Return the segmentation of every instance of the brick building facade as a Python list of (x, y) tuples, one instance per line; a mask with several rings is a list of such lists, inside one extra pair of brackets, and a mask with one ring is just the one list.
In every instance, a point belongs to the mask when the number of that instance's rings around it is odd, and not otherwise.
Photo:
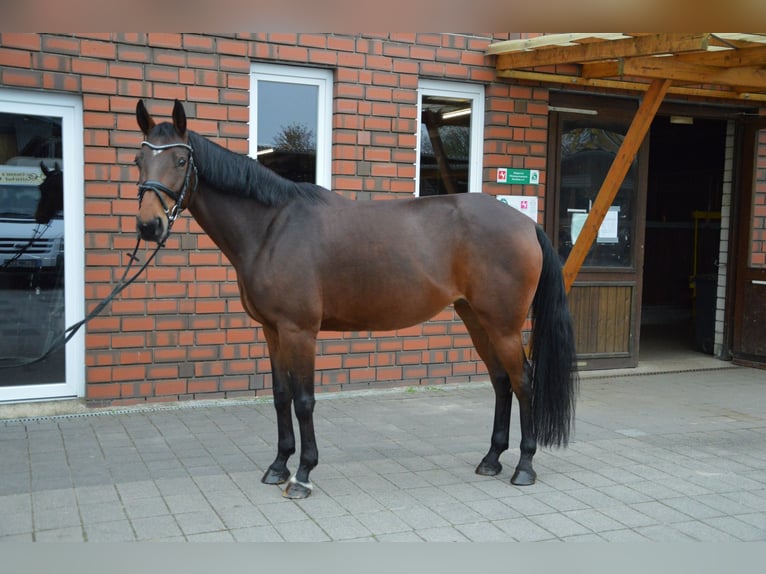
[[(406, 197), (416, 193), (416, 175), (419, 90), (424, 79), (483, 86), (483, 124), (480, 177), (484, 194), (509, 194), (509, 188), (495, 182), (498, 167), (540, 170), (539, 185), (515, 185), (512, 194), (538, 197), (538, 222), (544, 223), (548, 185), (549, 88), (536, 82), (517, 82), (498, 79), (493, 58), (485, 54), (490, 43), (520, 37), (512, 34), (403, 33), (350, 35), (289, 33), (221, 34), (173, 33), (113, 33), (81, 34), (1, 33), (0, 38), (0, 92), (71, 94), (81, 101), (82, 142), (83, 290), (86, 311), (111, 291), (135, 242), (136, 182), (135, 154), (142, 138), (135, 119), (136, 100), (144, 99), (155, 118), (168, 119), (174, 98), (184, 102), (191, 129), (236, 152), (249, 153), (253, 63), (296, 65), (332, 71), (331, 186), (334, 191), (361, 201)], [(266, 395), (270, 394), (270, 369), (265, 341), (260, 328), (245, 314), (241, 306), (233, 268), (187, 213), (176, 222), (172, 236), (143, 276), (89, 324), (83, 342), (83, 383), (76, 383), (76, 393), (94, 404), (129, 404), (134, 402)], [(462, 325), (450, 308), (425, 324), (392, 333), (320, 333), (316, 364), (317, 390), (362, 389), (373, 386), (434, 384), (482, 379), (487, 375)]]
[[(406, 34), (364, 34), (354, 35), (269, 33), (212, 35), (179, 33), (27, 34), (0, 34), (0, 87), (70, 93), (82, 98), (84, 205), (84, 296), (88, 310), (110, 291), (135, 241), (136, 173), (133, 161), (141, 136), (135, 121), (135, 102), (143, 97), (157, 118), (168, 118), (175, 97), (184, 102), (192, 129), (236, 152), (247, 153), (251, 65), (255, 62), (291, 63), (333, 70), (332, 125), (332, 190), (361, 200), (413, 195), (415, 183), (418, 83), (423, 77), (486, 85), (484, 169), (485, 192), (493, 193), (494, 169), (513, 156), (514, 167), (541, 169), (544, 175), (547, 114), (544, 89), (497, 82), (491, 60), (484, 52), (492, 41), (508, 39), (510, 35)], [(187, 214), (178, 220), (172, 236), (142, 279), (128, 289), (88, 326), (85, 342), (85, 396), (89, 401), (110, 403), (269, 394), (269, 362), (262, 332), (241, 308), (233, 268)], [(317, 390), (359, 389), (382, 384), (412, 385), (483, 379), (484, 370), (461, 323), (449, 308), (426, 324), (394, 333), (321, 333), (318, 343)]]

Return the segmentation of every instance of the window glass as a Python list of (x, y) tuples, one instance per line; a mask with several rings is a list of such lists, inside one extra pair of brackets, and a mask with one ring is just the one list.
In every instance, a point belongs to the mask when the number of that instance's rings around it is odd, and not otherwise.
[(447, 98), (425, 95), (422, 99), (422, 105), (420, 131), (420, 165), (419, 196), (468, 192), (469, 186), (470, 151), (471, 145), (471, 121), (472, 103), (470, 99), (456, 98)]
[[(563, 260), (567, 258), (626, 134), (625, 126), (598, 123), (591, 119), (563, 119), (560, 140), (559, 252)], [(633, 214), (636, 190), (636, 160), (634, 160), (600, 228), (597, 236), (584, 262), (584, 266), (599, 267), (633, 267), (632, 247), (633, 237)]]
[(63, 346), (46, 357), (54, 338), (64, 332), (64, 229), (61, 118), (11, 113), (0, 113), (0, 386), (58, 383), (65, 380), (65, 354)]
[(482, 150), (483, 134), (483, 87), (469, 84), (458, 84), (443, 82), (422, 81), (420, 86), (419, 103), (420, 120), (418, 139), (417, 194), (421, 196), (449, 194), (481, 191)]
[(251, 134), (250, 155), (257, 158), (261, 163), (290, 180), (315, 183), (330, 188), (330, 141), (332, 77), (329, 71), (279, 66), (258, 65), (253, 68), (251, 98)]

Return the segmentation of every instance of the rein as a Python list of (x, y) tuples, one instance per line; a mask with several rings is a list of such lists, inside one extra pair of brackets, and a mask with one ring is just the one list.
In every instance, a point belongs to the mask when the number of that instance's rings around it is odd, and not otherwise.
[(19, 361), (9, 364), (0, 364), (0, 368), (9, 368), (34, 364), (43, 361), (54, 351), (60, 347), (64, 346), (77, 332), (80, 328), (96, 316), (118, 295), (131, 284), (140, 276), (157, 254), (164, 243), (158, 243), (156, 247), (149, 257), (133, 275), (128, 278), (128, 274), (134, 262), (138, 261), (136, 254), (142, 239), (138, 238), (136, 245), (132, 252), (129, 256), (130, 260), (119, 281), (113, 288), (111, 293), (97, 304), (96, 307), (81, 320), (66, 328), (64, 332), (55, 339), (44, 353), (38, 357), (30, 360)]

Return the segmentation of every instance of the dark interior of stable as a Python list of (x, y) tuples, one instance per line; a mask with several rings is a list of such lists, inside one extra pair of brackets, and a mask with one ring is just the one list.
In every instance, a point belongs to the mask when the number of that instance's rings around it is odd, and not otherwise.
[(651, 125), (646, 215), (645, 244), (640, 349), (661, 346), (686, 351), (713, 353), (713, 332), (720, 235), (720, 218), (724, 169), (726, 124), (725, 120), (672, 116), (658, 116)]

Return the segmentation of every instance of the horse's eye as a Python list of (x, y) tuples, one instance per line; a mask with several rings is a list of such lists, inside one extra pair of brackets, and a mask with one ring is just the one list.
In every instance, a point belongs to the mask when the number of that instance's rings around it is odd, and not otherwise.
[(135, 165), (139, 167), (140, 167), (141, 163), (141, 158), (138, 156), (136, 156), (134, 160)]
[(187, 162), (188, 161), (184, 158), (180, 158), (178, 161), (178, 166), (181, 167), (185, 166)]

